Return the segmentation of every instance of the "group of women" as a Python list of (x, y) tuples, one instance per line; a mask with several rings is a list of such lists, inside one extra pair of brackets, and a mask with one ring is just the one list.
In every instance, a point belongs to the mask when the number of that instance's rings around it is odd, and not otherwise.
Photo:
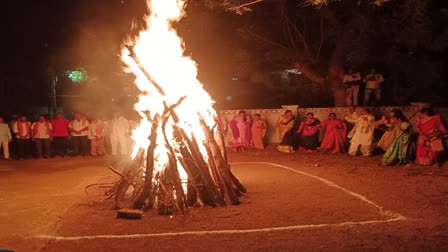
[[(279, 119), (276, 126), (278, 130), (280, 143), (277, 147), (278, 150), (282, 152), (293, 152), (297, 150), (304, 152), (313, 152), (319, 149), (325, 152), (338, 153), (344, 150), (346, 130), (346, 123), (336, 119), (335, 113), (330, 113), (329, 118), (322, 122), (315, 118), (313, 113), (307, 113), (305, 120), (299, 123), (295, 122), (295, 118), (290, 110), (286, 110), (284, 114)], [(325, 133), (321, 143), (319, 144), (320, 127), (325, 129)]]
[[(412, 162), (422, 165), (440, 165), (440, 154), (444, 149), (448, 133), (439, 115), (434, 115), (430, 109), (424, 108), (416, 115), (416, 122), (418, 137), (415, 133), (412, 126), (400, 110), (392, 110), (387, 118), (383, 116), (380, 121), (372, 122), (376, 128), (384, 131), (381, 138), (376, 145), (366, 146), (370, 150), (382, 150), (384, 154), (382, 160), (383, 165), (393, 165), (406, 164)], [(318, 150), (330, 153), (338, 153), (345, 152), (350, 142), (345, 140), (348, 132), (347, 126), (352, 126), (348, 122), (355, 121), (359, 118), (360, 124), (371, 124), (361, 116), (357, 117), (356, 113), (350, 113), (351, 120), (344, 121), (337, 119), (335, 113), (330, 113), (328, 118), (322, 122), (315, 118), (313, 113), (307, 113), (305, 119), (299, 122), (289, 109), (279, 118), (276, 125), (280, 143), (276, 148), (282, 152), (291, 153), (296, 151), (305, 152), (314, 152)], [(229, 123), (232, 130), (232, 139), (230, 143), (235, 150), (239, 148), (253, 148), (264, 149), (263, 138), (266, 133), (267, 125), (259, 114), (254, 115), (254, 120), (252, 124), (245, 111), (240, 111), (238, 115)], [(319, 142), (320, 129), (324, 130), (322, 141)], [(366, 156), (371, 155), (373, 151), (368, 151)]]

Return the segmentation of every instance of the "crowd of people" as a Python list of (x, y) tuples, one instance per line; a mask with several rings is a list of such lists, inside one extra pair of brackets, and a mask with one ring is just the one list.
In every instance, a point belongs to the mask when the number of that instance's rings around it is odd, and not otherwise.
[(64, 157), (68, 155), (71, 156), (101, 156), (108, 154), (113, 156), (130, 154), (132, 145), (131, 134), (131, 129), (134, 125), (133, 121), (128, 120), (117, 113), (111, 121), (104, 118), (88, 117), (80, 113), (75, 113), (73, 120), (66, 119), (62, 113), (57, 113), (55, 118), (51, 119), (43, 115), (39, 116), (38, 120), (34, 122), (30, 122), (25, 115), (17, 116), (13, 116), (7, 124), (2, 116), (0, 119), (0, 145), (4, 159), (8, 161), (11, 157), (16, 159), (39, 158), (48, 158), (56, 156)]
[[(367, 108), (359, 108), (359, 114), (354, 106), (348, 106), (348, 112), (343, 119), (337, 119), (335, 113), (330, 113), (327, 119), (322, 122), (311, 113), (307, 113), (303, 120), (297, 120), (291, 110), (287, 110), (279, 117), (275, 127), (277, 131), (279, 144), (276, 149), (281, 152), (292, 153), (297, 151), (307, 153), (319, 151), (329, 153), (347, 153), (351, 156), (361, 155), (368, 156), (383, 153), (382, 164), (387, 165), (394, 165), (405, 164), (412, 162), (422, 165), (440, 165), (440, 153), (445, 150), (448, 133), (439, 115), (434, 115), (429, 108), (422, 109), (416, 116), (416, 133), (406, 117), (400, 110), (392, 110), (387, 116), (383, 116), (377, 121)], [(25, 115), (15, 116), (8, 123), (0, 116), (0, 146), (4, 159), (47, 158), (58, 156), (102, 156), (106, 154), (127, 156), (132, 150), (131, 130), (137, 125), (132, 120), (128, 120), (119, 114), (115, 114), (112, 120), (90, 117), (75, 112), (73, 120), (66, 119), (62, 113), (58, 113), (54, 119), (50, 119), (45, 116), (40, 116), (36, 122), (30, 122)], [(268, 125), (262, 118), (260, 114), (255, 114), (252, 119), (245, 111), (240, 111), (229, 123), (231, 134), (230, 144), (234, 151), (249, 149), (265, 149), (264, 138), (266, 134)], [(218, 117), (221, 129), (226, 133), (228, 124)]]
[[(363, 155), (368, 156), (383, 154), (382, 165), (396, 165), (412, 163), (423, 165), (440, 165), (440, 153), (445, 149), (448, 133), (439, 115), (434, 115), (429, 108), (422, 109), (416, 116), (417, 133), (415, 134), (412, 126), (402, 111), (394, 109), (387, 116), (383, 116), (377, 121), (367, 108), (359, 108), (359, 114), (354, 106), (348, 106), (348, 112), (343, 119), (337, 119), (335, 113), (330, 113), (327, 119), (322, 122), (311, 113), (307, 113), (303, 120), (298, 121), (291, 110), (286, 110), (284, 114), (280, 116), (275, 126), (277, 130), (280, 144), (276, 147), (278, 151), (288, 153), (298, 152), (310, 153), (318, 151), (330, 153), (347, 153), (351, 156)], [(264, 149), (263, 138), (266, 134), (267, 124), (259, 114), (254, 115), (253, 124), (245, 111), (241, 111), (229, 123), (232, 132), (230, 144), (235, 151), (252, 148)], [(323, 136), (320, 142), (320, 130), (324, 130)], [(380, 137), (375, 136), (381, 131)]]

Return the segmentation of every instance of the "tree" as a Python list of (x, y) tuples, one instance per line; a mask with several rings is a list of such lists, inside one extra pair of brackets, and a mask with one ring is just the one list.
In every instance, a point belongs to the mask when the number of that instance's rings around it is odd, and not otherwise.
[[(423, 58), (428, 64), (423, 67), (426, 77), (435, 75), (429, 73), (439, 71), (439, 65), (429, 54), (446, 50), (448, 44), (446, 40), (446, 28), (433, 29), (430, 8), (430, 1), (422, 0), (395, 1), (373, 0), (345, 0), (341, 1), (325, 0), (258, 0), (245, 2), (228, 0), (223, 2), (219, 1), (205, 0), (206, 4), (213, 8), (219, 6), (241, 14), (252, 13), (247, 15), (252, 17), (249, 22), (242, 30), (255, 40), (262, 41), (285, 51), (283, 61), (290, 61), (311, 81), (332, 90), (336, 106), (342, 106), (344, 93), (342, 82), (345, 66), (358, 67), (380, 65), (383, 71), (390, 72), (389, 80), (394, 80), (410, 86), (412, 90), (420, 90), (413, 84), (408, 82), (404, 76), (413, 76), (408, 79), (415, 80), (421, 78), (405, 71), (395, 71), (402, 68), (400, 60), (406, 59), (406, 63), (414, 62), (419, 63)], [(440, 85), (439, 80), (433, 79), (434, 86)], [(395, 92), (400, 92), (399, 88), (394, 88)]]

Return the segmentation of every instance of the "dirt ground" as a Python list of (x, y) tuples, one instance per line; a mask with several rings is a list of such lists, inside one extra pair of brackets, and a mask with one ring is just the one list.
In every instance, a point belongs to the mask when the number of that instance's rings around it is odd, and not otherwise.
[(264, 151), (229, 153), (229, 158), (234, 172), (248, 189), (248, 193), (241, 198), (242, 205), (217, 208), (192, 208), (186, 215), (160, 216), (148, 211), (140, 220), (117, 219), (110, 200), (100, 201), (102, 189), (97, 186), (89, 188), (87, 196), (84, 187), (93, 183), (114, 181), (115, 177), (106, 167), (113, 161), (108, 158), (59, 158), (47, 160), (0, 161), (0, 247), (20, 251), (317, 251), (448, 251), (448, 163), (441, 167), (406, 166), (386, 167), (378, 165), (380, 157), (352, 157), (342, 154), (302, 153), (288, 154), (278, 153), (271, 147)]

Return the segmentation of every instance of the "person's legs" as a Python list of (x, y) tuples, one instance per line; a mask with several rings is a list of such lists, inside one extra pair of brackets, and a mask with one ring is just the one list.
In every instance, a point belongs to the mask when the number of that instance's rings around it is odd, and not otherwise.
[(9, 139), (7, 138), (3, 139), (1, 139), (0, 142), (0, 146), (2, 147), (4, 156), (5, 159), (9, 159)]
[(120, 154), (122, 155), (126, 155), (127, 153), (127, 137), (125, 135), (122, 135), (118, 136), (118, 139), (120, 147)]
[(50, 156), (51, 149), (50, 148), (50, 139), (48, 138), (44, 139), (42, 139), (43, 141), (43, 154), (44, 158), (49, 158)]
[(353, 103), (354, 106), (358, 106), (358, 99), (359, 95), (360, 85), (352, 85), (352, 89)]
[(97, 151), (97, 146), (98, 142), (97, 139), (91, 139), (91, 145), (90, 154), (93, 156), (97, 156), (98, 152)]
[(88, 154), (88, 140), (87, 136), (82, 136), (81, 138), (80, 136), (81, 150), (81, 155), (84, 156), (87, 154)]
[(44, 139), (39, 139), (37, 138), (33, 141), (35, 142), (36, 152), (36, 156), (37, 158), (41, 158), (42, 156), (43, 140)]
[(104, 155), (105, 153), (104, 138), (100, 138), (102, 139), (96, 139), (97, 143), (97, 148), (96, 146), (97, 154), (100, 155)]
[(352, 99), (353, 91), (351, 87), (347, 88), (346, 89), (346, 104), (347, 106), (351, 106), (352, 104)]
[(355, 156), (357, 155), (358, 147), (359, 149), (359, 144), (355, 143), (352, 143), (350, 146), (349, 151), (348, 149), (348, 154), (351, 156)]
[(371, 145), (361, 145), (361, 146), (360, 150), (363, 155), (366, 156), (370, 156), (371, 154), (372, 148), (371, 150)]
[(25, 158), (25, 140), (23, 139), (17, 139), (17, 158)]
[(366, 106), (369, 104), (370, 97), (372, 93), (372, 89), (368, 89), (366, 88), (364, 92), (365, 96), (364, 94), (364, 98), (363, 105)]
[(73, 151), (74, 151), (73, 155), (75, 156), (80, 154), (80, 143), (81, 145), (80, 140), (81, 142), (80, 138), (82, 137), (78, 136), (74, 136), (72, 137)]
[(375, 89), (374, 92), (376, 93), (374, 93), (377, 105), (381, 102), (381, 89)]
[(117, 149), (118, 145), (118, 139), (117, 135), (112, 135), (110, 136), (111, 144), (111, 155), (113, 155), (113, 156), (117, 155), (118, 147)]

